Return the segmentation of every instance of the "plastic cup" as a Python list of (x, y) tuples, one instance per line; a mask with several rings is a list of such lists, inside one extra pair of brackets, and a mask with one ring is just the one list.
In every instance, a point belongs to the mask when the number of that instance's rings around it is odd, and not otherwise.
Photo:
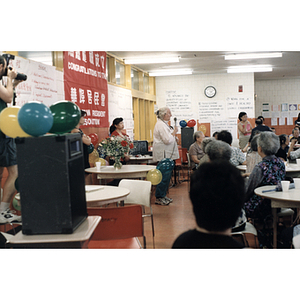
[(296, 159), (297, 164), (299, 167), (300, 163), (300, 159)]
[(294, 183), (295, 187), (295, 189), (300, 189), (300, 178), (293, 178)]
[(100, 170), (101, 166), (101, 162), (96, 162), (96, 169), (99, 170)]
[(281, 181), (282, 190), (283, 192), (287, 192), (289, 189), (290, 181)]

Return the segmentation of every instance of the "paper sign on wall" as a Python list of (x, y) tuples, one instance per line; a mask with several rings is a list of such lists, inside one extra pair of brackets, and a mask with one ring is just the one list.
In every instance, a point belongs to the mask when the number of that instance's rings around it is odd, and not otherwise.
[(224, 119), (225, 117), (225, 101), (202, 101), (198, 103), (199, 110), (198, 114), (199, 118), (199, 122), (202, 123), (210, 122), (212, 120), (220, 119)]
[[(168, 90), (165, 92), (166, 106), (170, 108), (173, 117), (176, 117), (178, 121), (183, 120), (189, 120), (193, 118), (193, 116), (191, 98), (190, 92), (187, 90)], [(171, 124), (174, 126), (172, 118), (171, 120)]]
[(10, 61), (10, 65), (12, 65), (18, 73), (23, 73), (27, 75), (27, 80), (19, 84), (16, 88), (16, 105), (21, 106), (30, 101), (38, 101), (45, 104), (45, 105), (49, 106), (58, 101), (57, 97), (56, 76), (56, 71), (55, 67), (47, 65), (37, 62), (29, 60), (24, 59), (20, 57), (15, 56), (15, 59)]
[(249, 97), (227, 97), (226, 100), (226, 104), (227, 116), (230, 118), (235, 118), (237, 119), (240, 112), (246, 112), (249, 118), (253, 118), (254, 116), (254, 105), (253, 100)]
[(236, 120), (232, 120), (225, 119), (221, 120), (212, 120), (210, 124), (210, 128), (211, 136), (215, 131), (227, 130), (230, 132), (231, 132), (233, 139), (237, 139), (237, 122)]

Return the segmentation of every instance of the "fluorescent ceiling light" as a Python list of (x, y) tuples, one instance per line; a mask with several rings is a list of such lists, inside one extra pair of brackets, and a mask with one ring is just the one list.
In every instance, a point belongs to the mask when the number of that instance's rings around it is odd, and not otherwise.
[(271, 58), (282, 57), (282, 53), (280, 52), (274, 52), (272, 53), (252, 53), (238, 54), (234, 54), (226, 55), (224, 56), (225, 60), (230, 60), (247, 59), (252, 59), (267, 58)]
[(179, 57), (177, 56), (175, 57), (156, 57), (140, 58), (124, 59), (124, 63), (133, 65), (136, 64), (143, 64), (160, 63), (168, 63), (179, 62)]
[(149, 76), (155, 77), (160, 76), (165, 76), (182, 75), (190, 75), (192, 74), (192, 70), (182, 70), (178, 69), (180, 70), (176, 70), (160, 71), (155, 71), (149, 72)]
[(271, 72), (272, 70), (272, 66), (268, 65), (256, 65), (250, 66), (251, 65), (247, 66), (231, 67), (230, 66), (227, 70), (227, 73), (239, 73), (256, 72)]

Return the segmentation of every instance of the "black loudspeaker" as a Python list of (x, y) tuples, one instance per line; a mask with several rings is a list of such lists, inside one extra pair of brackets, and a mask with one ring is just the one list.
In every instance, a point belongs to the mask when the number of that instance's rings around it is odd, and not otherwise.
[(22, 230), (23, 234), (31, 235), (38, 234), (58, 234), (73, 233), (76, 228), (87, 218), (87, 210), (85, 192), (85, 180), (82, 139), (79, 133), (77, 134), (53, 135), (47, 135), (40, 137), (16, 138), (18, 171), (18, 183), (21, 201), (22, 223)]
[(192, 127), (183, 127), (185, 128), (181, 128), (181, 144), (182, 148), (185, 148), (189, 150), (190, 145), (193, 143), (194, 143), (193, 134), (194, 136), (194, 128)]

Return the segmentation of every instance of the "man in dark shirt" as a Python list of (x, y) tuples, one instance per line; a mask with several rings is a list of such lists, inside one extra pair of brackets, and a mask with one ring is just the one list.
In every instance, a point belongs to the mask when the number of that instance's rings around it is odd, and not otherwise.
[(190, 198), (193, 205), (193, 210), (196, 218), (197, 226), (194, 230), (190, 230), (181, 234), (175, 241), (172, 248), (187, 249), (193, 249), (238, 248), (245, 247), (231, 237), (231, 230), (240, 214), (245, 198), (244, 180), (241, 175), (239, 170), (229, 162), (224, 160), (216, 160), (211, 162), (203, 163), (192, 175), (190, 189)]
[(255, 122), (256, 126), (256, 127), (252, 129), (251, 135), (249, 140), (249, 144), (250, 143), (254, 135), (258, 134), (263, 131), (268, 131), (272, 132), (272, 131), (268, 126), (264, 125), (263, 124), (263, 120), (261, 118), (257, 118)]

